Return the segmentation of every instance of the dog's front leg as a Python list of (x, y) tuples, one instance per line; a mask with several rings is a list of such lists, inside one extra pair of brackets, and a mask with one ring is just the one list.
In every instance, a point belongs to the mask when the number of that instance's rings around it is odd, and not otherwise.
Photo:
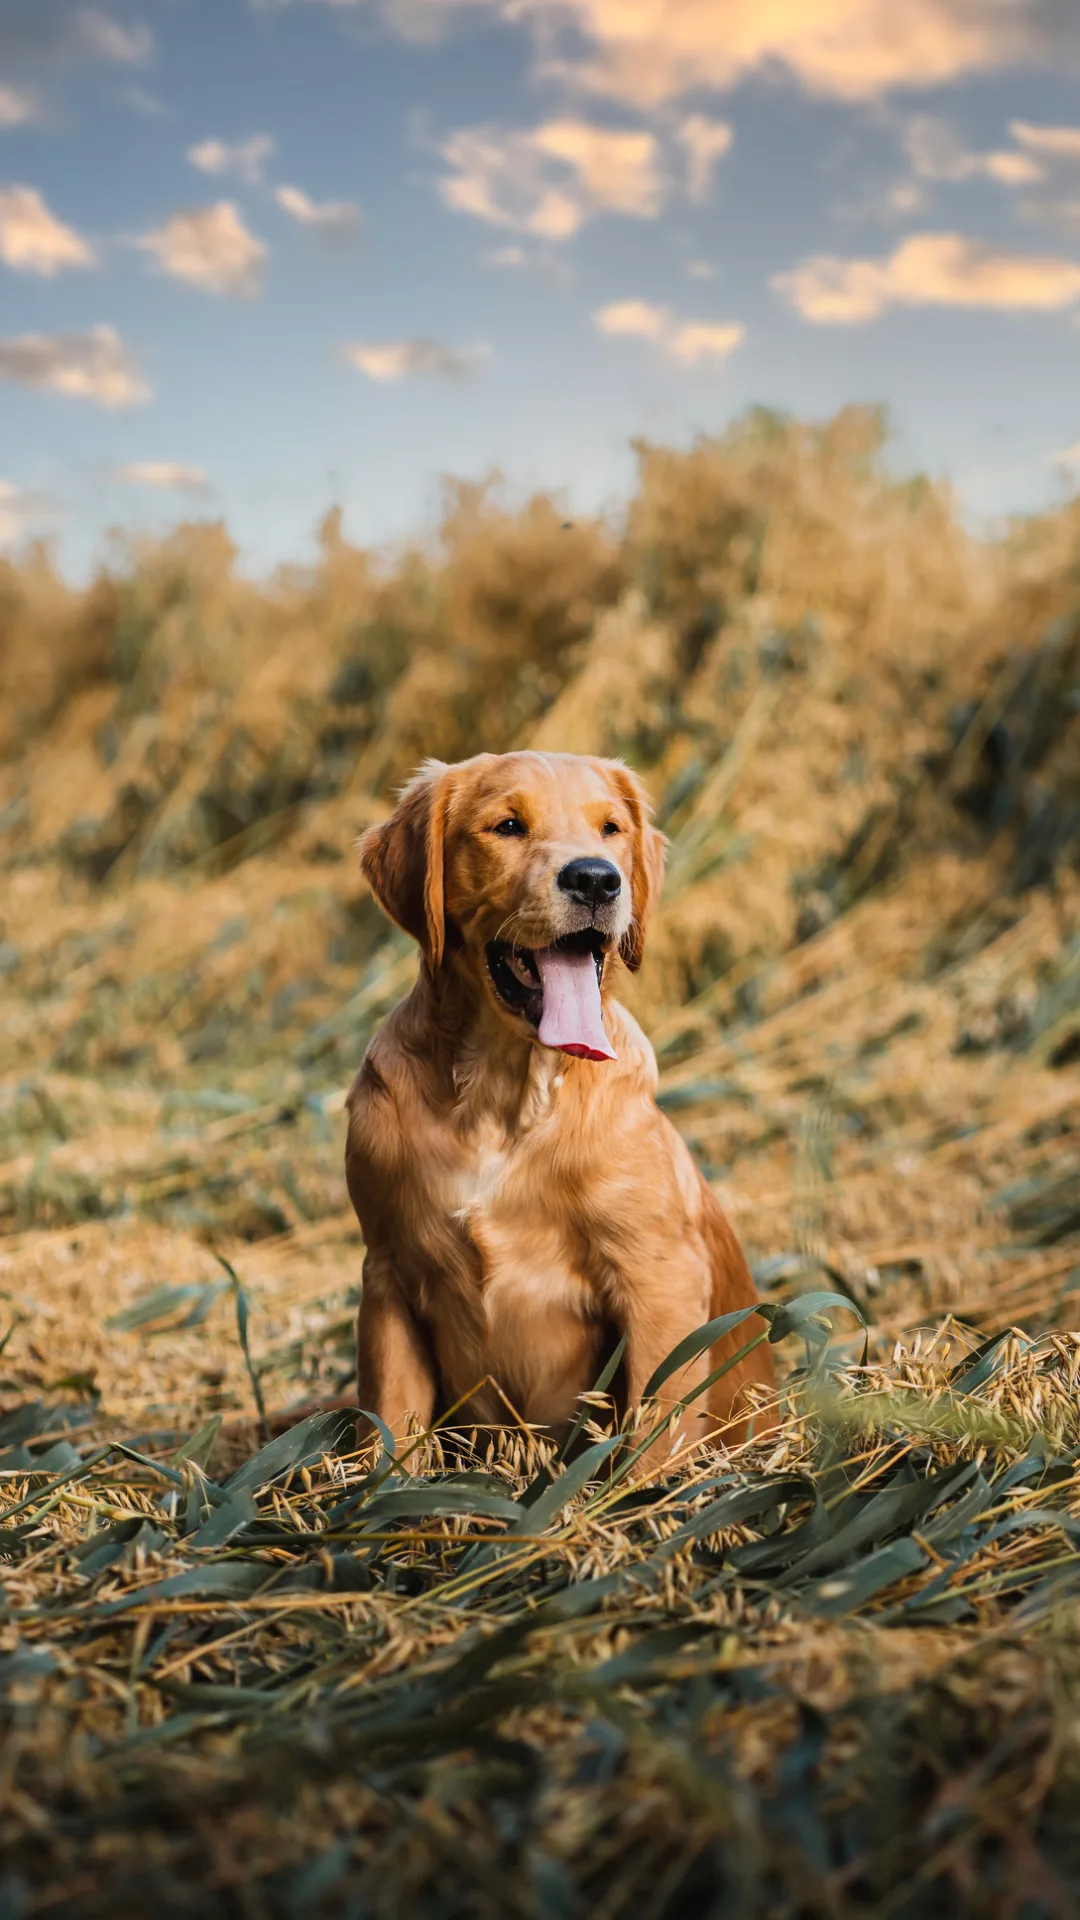
[(666, 1419), (666, 1426), (645, 1458), (648, 1467), (704, 1437), (708, 1429), (703, 1395), (673, 1419), (680, 1405), (706, 1377), (709, 1365), (708, 1351), (670, 1375), (649, 1402), (649, 1421), (642, 1420), (645, 1389), (652, 1375), (677, 1345), (703, 1323), (703, 1313), (693, 1302), (641, 1300), (640, 1290), (635, 1290), (626, 1321), (627, 1346), (624, 1363), (628, 1404), (642, 1429), (642, 1438), (649, 1427)]
[(410, 1415), (415, 1417), (423, 1428), (430, 1426), (436, 1414), (437, 1382), (421, 1333), (388, 1259), (370, 1248), (365, 1256), (357, 1332), (359, 1424), (357, 1434), (362, 1445), (371, 1437), (372, 1427), (363, 1414), (376, 1414), (390, 1429), (398, 1446), (407, 1439)]

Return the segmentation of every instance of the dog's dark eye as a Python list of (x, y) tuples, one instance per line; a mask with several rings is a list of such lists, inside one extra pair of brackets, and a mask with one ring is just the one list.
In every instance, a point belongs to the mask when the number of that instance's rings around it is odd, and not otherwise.
[(515, 817), (508, 817), (492, 825), (490, 831), (503, 837), (524, 836), (527, 831), (524, 822)]
[(601, 830), (604, 837), (620, 833), (621, 829), (614, 821), (607, 821)]

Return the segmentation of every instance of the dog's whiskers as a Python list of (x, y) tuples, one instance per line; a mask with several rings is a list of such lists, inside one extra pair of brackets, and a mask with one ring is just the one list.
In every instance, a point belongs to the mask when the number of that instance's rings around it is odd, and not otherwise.
[(526, 912), (524, 908), (518, 907), (508, 914), (502, 924), (496, 938), (501, 939), (505, 938), (509, 944), (522, 947), (530, 951), (535, 950), (536, 944), (547, 944), (543, 939), (539, 942), (534, 938), (519, 940), (526, 922)]
[(505, 941), (510, 944), (514, 944), (512, 931), (519, 931), (522, 918), (521, 909), (514, 909), (503, 921), (493, 937), (496, 944)]

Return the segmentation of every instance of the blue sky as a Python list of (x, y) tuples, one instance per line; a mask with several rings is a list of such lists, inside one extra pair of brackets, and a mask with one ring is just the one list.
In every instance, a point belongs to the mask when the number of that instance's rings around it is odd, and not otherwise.
[(503, 472), (515, 492), (554, 486), (578, 509), (616, 504), (633, 482), (633, 435), (683, 442), (760, 402), (819, 417), (854, 399), (886, 402), (895, 421), (897, 462), (949, 475), (975, 518), (1035, 507), (1054, 497), (1080, 436), (1080, 16), (1072, 0), (100, 0), (0, 0), (0, 542), (52, 531), (66, 566), (82, 574), (114, 525), (156, 531), (181, 516), (224, 516), (252, 568), (306, 555), (317, 518), (336, 499), (361, 542), (393, 540), (435, 518), (441, 475)]

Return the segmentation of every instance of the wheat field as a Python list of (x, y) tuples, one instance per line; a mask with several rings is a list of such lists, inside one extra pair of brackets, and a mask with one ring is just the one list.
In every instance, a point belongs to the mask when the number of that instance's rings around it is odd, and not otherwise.
[[(496, 489), (449, 485), (439, 533), (393, 555), (362, 553), (329, 514), (314, 565), (250, 582), (221, 525), (184, 525), (158, 544), (127, 542), (86, 588), (67, 586), (43, 548), (0, 567), (0, 1915), (528, 1916), (1071, 1915), (1080, 1899), (1080, 917), (1080, 501), (977, 539), (942, 485), (892, 473), (882, 418), (853, 408), (813, 426), (762, 411), (683, 452), (641, 444), (635, 497), (610, 521), (569, 518), (557, 499), (507, 504)], [(522, 745), (621, 754), (643, 774), (670, 845), (668, 883), (643, 970), (624, 991), (657, 1045), (663, 1103), (726, 1204), (752, 1260), (784, 1384), (786, 1424), (769, 1447), (705, 1451), (668, 1477), (609, 1427), (600, 1390), (569, 1458), (522, 1433), (465, 1456), (447, 1432), (419, 1434), (406, 1454), (357, 1456), (347, 1422), (305, 1410), (348, 1389), (362, 1252), (343, 1182), (343, 1094), (374, 1028), (413, 978), (414, 954), (363, 893), (351, 845), (418, 761)]]

